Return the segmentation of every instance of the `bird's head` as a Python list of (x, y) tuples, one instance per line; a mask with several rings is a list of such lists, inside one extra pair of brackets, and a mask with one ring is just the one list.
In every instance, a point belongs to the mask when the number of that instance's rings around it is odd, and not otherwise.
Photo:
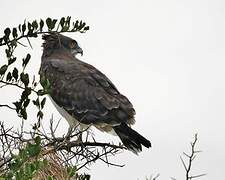
[(62, 50), (70, 53), (74, 56), (75, 56), (80, 53), (82, 55), (83, 55), (83, 51), (79, 46), (76, 40), (73, 39), (66, 36), (62, 35), (58, 33), (50, 33), (48, 34), (44, 34), (42, 37), (42, 38), (44, 41), (43, 45), (44, 51), (47, 56), (51, 54), (51, 53), (56, 51), (60, 51)]

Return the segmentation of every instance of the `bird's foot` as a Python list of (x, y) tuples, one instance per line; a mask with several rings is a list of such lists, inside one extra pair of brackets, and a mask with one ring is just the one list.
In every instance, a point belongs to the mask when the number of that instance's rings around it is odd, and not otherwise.
[[(70, 139), (74, 137), (73, 132), (72, 128), (71, 130), (70, 128), (64, 138), (63, 143), (65, 143), (65, 144), (70, 142)], [(83, 142), (82, 139), (82, 133), (77, 134), (79, 135), (74, 135), (78, 138), (74, 141), (72, 141), (78, 144), (81, 144)]]

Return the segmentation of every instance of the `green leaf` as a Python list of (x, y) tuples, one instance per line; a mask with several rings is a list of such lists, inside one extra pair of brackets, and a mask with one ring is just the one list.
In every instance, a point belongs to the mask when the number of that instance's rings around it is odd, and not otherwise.
[(38, 111), (37, 116), (40, 120), (41, 119), (43, 118), (43, 112), (42, 111)]
[(29, 105), (30, 101), (30, 99), (26, 99), (24, 102), (24, 104), (23, 104), (25, 108)]
[(34, 166), (35, 164), (35, 167), (37, 170), (41, 168), (42, 164), (41, 161), (35, 161)]
[(36, 145), (40, 145), (41, 144), (41, 140), (40, 136), (36, 136), (38, 137), (35, 137), (35, 141)]
[(21, 108), (20, 114), (22, 117), (22, 118), (26, 120), (27, 118), (27, 113), (25, 108), (23, 108), (22, 110)]
[(10, 28), (6, 28), (4, 31), (5, 37), (7, 37), (8, 38), (11, 32)]
[(46, 99), (45, 96), (41, 102), (41, 109), (43, 109), (46, 102)]
[(54, 28), (57, 21), (57, 19), (53, 19), (53, 21), (51, 18), (47, 18), (46, 21), (47, 26), (49, 30), (55, 29)]
[(49, 90), (51, 85), (50, 84), (49, 80), (44, 76), (41, 76), (40, 81), (40, 82), (44, 89), (44, 91), (48, 91)]
[(19, 24), (18, 28), (21, 33), (21, 24)]
[(35, 165), (34, 167), (33, 163), (26, 163), (25, 166), (24, 170), (25, 168), (25, 172), (26, 176), (31, 177), (32, 177), (33, 173), (35, 170)]
[(3, 65), (0, 69), (0, 75), (6, 74), (4, 73), (7, 71), (8, 65)]
[(39, 128), (36, 122), (32, 127), (33, 130), (37, 130)]
[(29, 156), (33, 157), (38, 155), (40, 153), (41, 149), (40, 145), (28, 143), (27, 148)]
[(32, 23), (32, 27), (35, 29), (38, 29), (38, 24), (36, 20), (35, 19)]
[(79, 21), (77, 20), (74, 26), (76, 29), (77, 29), (79, 25)]
[(21, 102), (17, 101), (12, 103), (15, 105), (17, 113), (18, 113), (22, 106)]
[(32, 37), (34, 29), (31, 23), (28, 22), (28, 34), (27, 32), (28, 36)]
[(22, 100), (26, 100), (31, 93), (31, 88), (25, 87), (24, 91), (22, 93), (21, 98)]
[(29, 22), (28, 23), (28, 30), (33, 30), (32, 24)]
[(53, 180), (53, 177), (52, 176), (48, 176), (47, 180)]
[(52, 22), (51, 27), (52, 25), (52, 28), (53, 30), (57, 21), (57, 19), (53, 19)]
[(22, 169), (21, 171), (17, 172), (16, 172), (15, 176), (16, 180), (22, 180), (22, 177), (24, 173), (22, 171), (21, 173)]
[(47, 26), (49, 30), (52, 30), (53, 28), (52, 23), (52, 19), (51, 18), (47, 18), (46, 21)]
[(25, 59), (21, 60), (23, 61), (22, 66), (25, 67), (26, 67), (31, 57), (32, 56), (28, 53)]
[(13, 32), (12, 33), (14, 38), (17, 38), (18, 37), (17, 30), (16, 28), (13, 28)]
[(23, 32), (23, 35), (26, 30), (26, 25), (25, 22), (22, 26), (22, 34)]
[(30, 167), (30, 168), (33, 173), (36, 169), (35, 165), (32, 163), (31, 162)]
[(26, 72), (26, 75), (25, 73), (21, 73), (20, 76), (20, 80), (25, 84), (23, 85), (28, 86), (29, 82), (29, 76)]
[(48, 27), (51, 26), (52, 19), (48, 17), (46, 20), (46, 23)]
[(90, 175), (86, 174), (81, 174), (83, 175), (79, 175), (78, 179), (81, 180), (90, 180)]
[(37, 32), (33, 32), (32, 30), (32, 32), (28, 32), (28, 35), (31, 37), (37, 37), (37, 35), (38, 37)]
[(71, 16), (68, 16), (66, 19), (66, 25), (69, 27), (70, 26)]
[(81, 30), (85, 27), (86, 23), (85, 23), (81, 21), (80, 20), (80, 24), (78, 28), (80, 30)]
[(44, 166), (47, 166), (48, 165), (48, 161), (49, 160), (45, 159), (43, 161)]
[(9, 49), (5, 49), (6, 56), (9, 57), (11, 56), (11, 51)]
[(87, 27), (84, 27), (84, 31), (85, 31), (89, 30), (89, 26), (85, 26)]
[(10, 65), (16, 61), (16, 57), (12, 57), (14, 58), (9, 58), (8, 61), (8, 65)]
[(42, 32), (44, 24), (44, 22), (41, 18), (39, 25), (40, 25), (40, 32)]
[(40, 105), (39, 98), (37, 98), (37, 99), (32, 101), (34, 105), (38, 107), (39, 109)]
[(33, 100), (33, 104), (39, 108), (40, 108), (40, 102), (38, 97), (36, 100)]
[(77, 168), (76, 167), (76, 166), (72, 167), (68, 167), (67, 169), (67, 172), (69, 176), (69, 177), (73, 177), (76, 173)]
[(60, 21), (61, 28), (62, 27), (63, 27), (65, 23), (65, 17), (62, 17)]
[(46, 94), (44, 90), (42, 89), (40, 91), (39, 89), (37, 93), (40, 97), (41, 96)]
[(8, 72), (6, 79), (6, 81), (11, 81), (12, 77), (11, 72)]
[(62, 27), (62, 28), (61, 32), (65, 32), (69, 30), (69, 26), (65, 25)]
[(17, 82), (18, 78), (18, 72), (17, 68), (14, 68), (12, 74), (13, 77)]
[(3, 38), (0, 38), (0, 46), (2, 44), (3, 40)]

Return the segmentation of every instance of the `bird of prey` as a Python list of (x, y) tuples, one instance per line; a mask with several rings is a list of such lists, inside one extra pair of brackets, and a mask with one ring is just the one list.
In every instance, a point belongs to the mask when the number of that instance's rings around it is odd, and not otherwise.
[(48, 34), (44, 34), (42, 38), (44, 39), (43, 47), (43, 51), (41, 65), (39, 73), (41, 78), (44, 77), (50, 82), (50, 90), (49, 92), (50, 98), (60, 113), (69, 123), (70, 127), (74, 127), (78, 124), (83, 127), (91, 125), (104, 132), (112, 132), (118, 135), (124, 145), (130, 150), (137, 154), (138, 152), (142, 151), (142, 145), (148, 148), (151, 147), (151, 142), (130, 127), (135, 123), (134, 119), (135, 111), (132, 104), (125, 96), (121, 94), (112, 82), (100, 71), (91, 65), (81, 61), (76, 56), (78, 53), (83, 54), (82, 50), (79, 46), (76, 40), (70, 38), (57, 33), (52, 33)]

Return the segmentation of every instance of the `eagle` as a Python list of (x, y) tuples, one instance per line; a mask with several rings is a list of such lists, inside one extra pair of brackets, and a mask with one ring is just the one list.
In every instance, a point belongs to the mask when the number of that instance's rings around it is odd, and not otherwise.
[(41, 59), (41, 64), (39, 73), (41, 79), (43, 78), (48, 79), (50, 86), (49, 96), (59, 113), (66, 119), (69, 124), (69, 127), (72, 128), (78, 125), (82, 127), (88, 127), (93, 126), (102, 131), (115, 134), (119, 137), (126, 148), (137, 154), (138, 152), (142, 151), (142, 145), (147, 148), (151, 147), (151, 142), (130, 127), (135, 123), (135, 111), (131, 103), (128, 98), (121, 94), (114, 84), (101, 72), (96, 68), (91, 65), (80, 60), (76, 57), (77, 53), (83, 55), (83, 51), (79, 46), (76, 40), (58, 33), (49, 33), (42, 36), (43, 41), (43, 53)]

